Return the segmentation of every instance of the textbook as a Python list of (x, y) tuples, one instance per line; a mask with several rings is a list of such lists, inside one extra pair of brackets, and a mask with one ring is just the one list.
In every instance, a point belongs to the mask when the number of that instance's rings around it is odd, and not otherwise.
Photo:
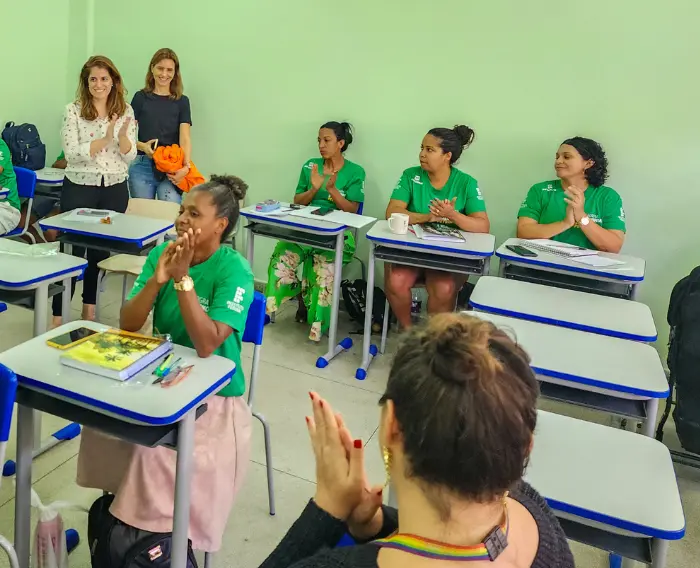
[(463, 243), (467, 241), (459, 230), (444, 224), (436, 223), (431, 224), (420, 225), (416, 224), (411, 226), (412, 231), (420, 240), (429, 240), (453, 242), (458, 242)]
[(93, 335), (84, 341), (66, 351), (59, 359), (62, 364), (88, 372), (117, 380), (124, 381), (132, 377), (147, 366), (173, 349), (172, 343), (166, 340), (123, 331), (114, 328), (104, 332)]

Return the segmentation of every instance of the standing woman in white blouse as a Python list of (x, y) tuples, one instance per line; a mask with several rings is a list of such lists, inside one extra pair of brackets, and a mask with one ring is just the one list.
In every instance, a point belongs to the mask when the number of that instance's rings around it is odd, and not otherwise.
[[(83, 66), (80, 75), (76, 101), (66, 106), (62, 130), (63, 149), (67, 163), (61, 198), (61, 211), (66, 212), (80, 207), (105, 209), (125, 213), (130, 195), (127, 186), (128, 165), (136, 157), (136, 125), (132, 108), (125, 100), (126, 93), (121, 76), (111, 60), (103, 56), (93, 56)], [(97, 287), (98, 263), (107, 258), (110, 253), (73, 246), (73, 255), (80, 257), (87, 255), (88, 265), (85, 272), (83, 284), (83, 302), (82, 319), (94, 320)], [(60, 297), (55, 295), (53, 304), (54, 324), (60, 325), (61, 304)]]

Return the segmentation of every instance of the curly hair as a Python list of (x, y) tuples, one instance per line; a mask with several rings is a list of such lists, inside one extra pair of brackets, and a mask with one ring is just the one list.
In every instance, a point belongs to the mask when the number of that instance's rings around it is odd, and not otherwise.
[(196, 186), (191, 189), (191, 192), (196, 192), (205, 191), (209, 193), (213, 203), (217, 210), (217, 218), (227, 218), (228, 223), (221, 236), (221, 242), (225, 241), (234, 229), (239, 219), (241, 203), (244, 201), (249, 185), (240, 178), (236, 176), (223, 174), (225, 175), (212, 175), (209, 181)]
[(454, 164), (458, 161), (462, 154), (463, 150), (469, 147), (475, 138), (475, 134), (474, 130), (467, 126), (463, 125), (457, 125), (452, 129), (438, 127), (430, 129), (428, 134), (440, 139), (440, 147), (444, 153), (451, 152), (450, 165)]
[(393, 360), (385, 393), (379, 402), (393, 401), (407, 459), (407, 476), (418, 480), (443, 518), (449, 518), (449, 504), (439, 497), (442, 491), (480, 502), (486, 502), (502, 494), (521, 478), (526, 465), (537, 418), (538, 383), (529, 365), (528, 355), (509, 335), (488, 321), (462, 314), (440, 314), (432, 317), (425, 325), (411, 328), (404, 337)]
[(589, 160), (593, 161), (593, 165), (584, 171), (585, 178), (591, 186), (598, 187), (602, 186), (608, 178), (608, 161), (604, 150), (599, 143), (591, 139), (580, 137), (574, 137), (564, 141), (562, 144), (570, 145), (576, 149), (584, 160)]
[(90, 57), (81, 69), (76, 98), (80, 106), (80, 114), (83, 119), (91, 121), (98, 118), (98, 114), (92, 100), (92, 96), (89, 91), (89, 79), (92, 68), (98, 68), (106, 70), (109, 74), (113, 84), (110, 91), (107, 102), (107, 116), (110, 117), (115, 114), (119, 117), (123, 116), (127, 108), (127, 104), (125, 99), (127, 92), (120, 74), (113, 62), (108, 57), (98, 55)]

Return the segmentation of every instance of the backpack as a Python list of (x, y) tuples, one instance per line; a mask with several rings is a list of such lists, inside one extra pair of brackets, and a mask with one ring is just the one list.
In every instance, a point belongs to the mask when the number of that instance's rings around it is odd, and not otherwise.
[(14, 122), (7, 122), (2, 132), (2, 138), (6, 143), (11, 153), (13, 165), (36, 171), (45, 167), (46, 159), (46, 148), (42, 141), (35, 125), (26, 123), (16, 126)]
[[(171, 568), (172, 533), (154, 533), (138, 529), (122, 522), (111, 514), (109, 510), (115, 495), (103, 495), (94, 502), (88, 513), (88, 538), (92, 568)], [(187, 568), (197, 568), (197, 563), (189, 541)]]
[[(367, 282), (361, 278), (354, 281), (343, 280), (340, 286), (345, 307), (352, 320), (364, 326), (365, 321), (366, 299)], [(386, 297), (382, 289), (375, 286), (374, 291), (372, 311), (372, 323), (373, 331), (377, 330), (380, 331), (383, 325)]]
[(656, 433), (657, 439), (662, 440), (664, 424), (670, 413), (675, 389), (675, 406), (673, 416), (681, 446), (687, 451), (700, 454), (700, 267), (696, 267), (690, 274), (682, 279), (674, 286), (670, 299), (667, 320), (670, 327), (668, 359), (670, 395), (667, 400), (665, 411)]

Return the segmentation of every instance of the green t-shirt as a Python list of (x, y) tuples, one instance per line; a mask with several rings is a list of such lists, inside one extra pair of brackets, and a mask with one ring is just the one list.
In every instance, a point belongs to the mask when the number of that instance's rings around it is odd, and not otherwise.
[(431, 184), (428, 174), (421, 167), (417, 166), (405, 170), (392, 193), (391, 198), (407, 203), (407, 211), (427, 215), (430, 211), (430, 203), (435, 199), (450, 200), (456, 197), (455, 210), (466, 215), (486, 211), (486, 206), (477, 182), (474, 178), (458, 169), (452, 167), (449, 179), (441, 189), (435, 189)]
[[(361, 166), (345, 159), (344, 166), (337, 172), (336, 188), (345, 199), (358, 203), (364, 202), (364, 186), (366, 174)], [(312, 158), (307, 161), (302, 168), (295, 194), (303, 193), (311, 189), (311, 168), (313, 163), (317, 165), (319, 173), (323, 174), (323, 158)], [(323, 184), (309, 205), (330, 209), (337, 209), (335, 202), (326, 190), (326, 184), (330, 176), (325, 175)]]
[[(518, 217), (526, 217), (531, 218), (541, 224), (549, 224), (561, 221), (565, 218), (567, 205), (564, 199), (566, 197), (559, 179), (536, 184), (530, 189), (518, 212)], [(589, 186), (585, 191), (585, 201), (584, 210), (590, 220), (598, 224), (605, 229), (626, 231), (626, 225), (625, 214), (621, 197), (614, 189), (606, 186)], [(551, 238), (553, 240), (591, 249), (595, 247), (580, 228), (573, 227)]]
[(0, 138), (0, 166), (3, 170), (0, 173), (0, 189), (9, 189), (9, 192), (5, 198), (6, 202), (15, 209), (20, 210), (20, 202), (17, 190), (17, 184), (16, 177), (11, 159), (11, 155), (8, 147), (4, 141)]
[[(209, 259), (189, 269), (189, 275), (193, 280), (199, 303), (211, 319), (226, 324), (232, 328), (233, 332), (214, 353), (233, 361), (236, 366), (236, 373), (231, 382), (217, 394), (227, 397), (244, 395), (245, 381), (241, 363), (241, 344), (249, 307), (253, 299), (254, 291), (254, 283), (253, 274), (249, 264), (243, 256), (229, 247), (221, 246)], [(180, 310), (177, 294), (172, 279), (159, 291), (154, 308), (154, 330), (162, 334), (170, 334), (174, 343), (189, 347), (194, 347), (186, 329)], [(145, 265), (130, 294), (129, 299), (135, 296), (153, 275), (159, 258), (167, 243), (158, 246), (149, 253)]]

